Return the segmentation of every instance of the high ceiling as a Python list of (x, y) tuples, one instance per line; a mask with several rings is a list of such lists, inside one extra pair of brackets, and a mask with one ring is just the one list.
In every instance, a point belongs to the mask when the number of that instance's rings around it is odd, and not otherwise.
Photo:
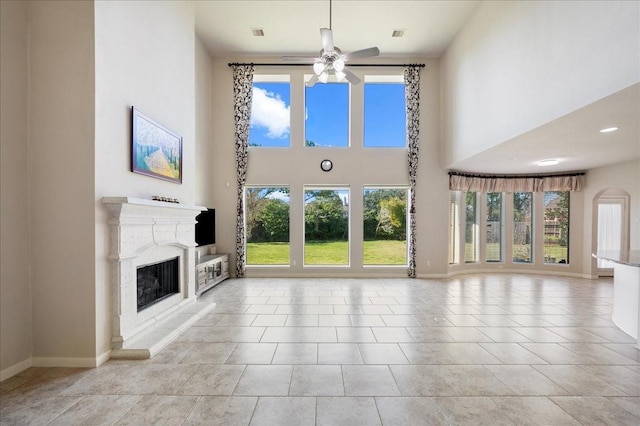
[[(588, 169), (640, 158), (640, 86), (637, 84), (626, 89), (465, 160), (452, 166), (459, 170), (489, 173), (537, 173)], [(283, 55), (316, 56), (321, 48), (319, 28), (329, 27), (329, 0), (214, 0), (196, 2), (196, 31), (213, 57), (275, 57)], [(401, 1), (333, 0), (331, 20), (335, 44), (346, 52), (374, 46), (379, 47), (382, 58), (436, 58), (442, 55), (477, 7), (479, 1), (437, 1), (423, 0)], [(541, 168), (534, 161), (555, 157), (561, 160), (558, 165)], [(607, 134), (599, 133), (599, 128), (610, 125), (618, 126), (620, 130)], [(254, 37), (252, 29), (263, 29), (264, 37)], [(404, 30), (404, 37), (392, 37), (393, 30)]]

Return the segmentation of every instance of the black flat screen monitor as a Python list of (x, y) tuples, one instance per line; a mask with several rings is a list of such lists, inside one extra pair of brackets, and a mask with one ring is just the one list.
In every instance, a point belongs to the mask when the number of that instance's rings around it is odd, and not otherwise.
[(208, 209), (203, 211), (196, 217), (197, 223), (195, 226), (195, 233), (196, 245), (201, 246), (215, 244), (215, 209)]

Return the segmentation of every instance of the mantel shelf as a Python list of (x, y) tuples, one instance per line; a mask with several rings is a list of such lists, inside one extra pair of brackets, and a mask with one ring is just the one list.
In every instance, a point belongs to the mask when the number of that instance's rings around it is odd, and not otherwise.
[(208, 209), (203, 206), (174, 203), (165, 202), (131, 197), (102, 197), (102, 204), (125, 204), (145, 206), (169, 208), (187, 210), (192, 210), (203, 211)]

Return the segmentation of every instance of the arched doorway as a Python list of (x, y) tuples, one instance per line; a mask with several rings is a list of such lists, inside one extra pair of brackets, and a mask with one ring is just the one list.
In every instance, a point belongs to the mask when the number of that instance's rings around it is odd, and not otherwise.
[[(600, 192), (594, 197), (593, 210), (594, 208), (594, 229), (595, 227), (593, 250), (598, 253), (615, 251), (620, 252), (624, 255), (629, 251), (629, 195), (626, 191), (619, 189), (608, 189)], [(613, 266), (612, 262), (600, 259), (596, 260), (596, 272), (598, 276), (613, 276)]]

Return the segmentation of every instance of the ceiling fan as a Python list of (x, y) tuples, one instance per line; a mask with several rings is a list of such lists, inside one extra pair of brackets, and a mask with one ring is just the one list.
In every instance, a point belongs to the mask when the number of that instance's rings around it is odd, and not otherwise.
[(309, 88), (319, 81), (325, 84), (328, 80), (330, 75), (334, 75), (338, 81), (342, 81), (346, 78), (351, 84), (358, 84), (361, 80), (352, 72), (346, 66), (346, 62), (353, 59), (357, 59), (378, 56), (380, 52), (377, 47), (372, 47), (348, 53), (343, 53), (333, 42), (333, 35), (331, 27), (332, 11), (332, 0), (329, 0), (329, 28), (321, 28), (320, 31), (323, 49), (320, 52), (320, 56), (316, 58), (310, 57), (284, 56), (282, 61), (301, 62), (309, 62), (313, 64), (313, 68), (314, 74), (306, 84)]

